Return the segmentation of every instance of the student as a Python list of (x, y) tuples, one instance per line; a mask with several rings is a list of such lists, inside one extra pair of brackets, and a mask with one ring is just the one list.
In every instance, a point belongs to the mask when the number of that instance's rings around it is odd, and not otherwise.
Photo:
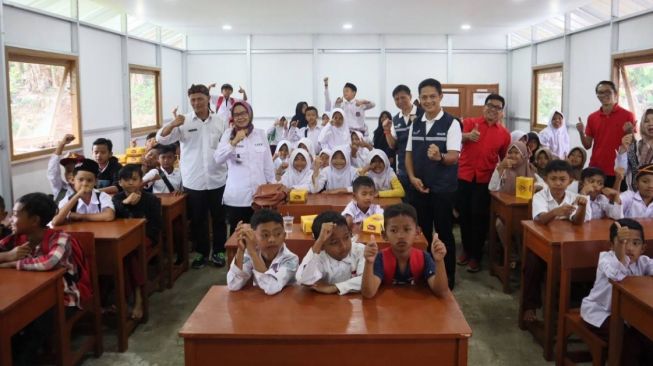
[(333, 150), (330, 160), (329, 166), (320, 170), (316, 162), (313, 166), (312, 184), (311, 193), (319, 193), (324, 190), (324, 194), (339, 194), (352, 192), (352, 182), (357, 176), (357, 170), (350, 165), (350, 153), (348, 147), (344, 146)]
[(74, 194), (65, 196), (59, 203), (59, 210), (52, 220), (54, 226), (62, 225), (67, 221), (113, 221), (115, 216), (114, 206), (111, 197), (106, 193), (93, 188), (96, 186), (98, 173), (98, 165), (95, 161), (88, 159), (84, 159), (81, 163), (77, 163), (73, 171), (73, 180)]
[(351, 156), (352, 166), (359, 168), (363, 168), (366, 164), (367, 157), (369, 153), (374, 147), (364, 140), (362, 133), (354, 130), (351, 134)]
[(589, 167), (583, 170), (580, 178), (579, 193), (589, 197), (589, 200), (592, 219), (600, 219), (606, 217), (616, 220), (621, 219), (623, 214), (619, 191), (604, 186), (605, 178), (605, 174), (599, 168)]
[(320, 150), (319, 143), (319, 137), (322, 127), (318, 125), (317, 117), (318, 113), (317, 108), (310, 106), (305, 109), (305, 115), (307, 123), (307, 126), (300, 128), (290, 126), (288, 133), (288, 140), (297, 144), (297, 148), (302, 141), (303, 140), (309, 140), (312, 148), (307, 150), (307, 151), (313, 155), (317, 154)]
[(392, 125), (392, 115), (387, 111), (382, 111), (380, 115), (379, 115), (377, 127), (374, 131), (373, 134), (372, 144), (374, 149), (378, 149), (384, 151), (388, 158), (390, 162), (390, 168), (394, 170), (396, 166), (396, 153), (394, 149), (389, 146), (388, 140), (385, 136), (385, 130), (383, 125), (387, 120), (387, 124)]
[(366, 176), (358, 176), (353, 182), (353, 199), (348, 204), (343, 211), (342, 214), (345, 218), (350, 229), (355, 224), (360, 224), (367, 218), (376, 214), (383, 214), (383, 209), (378, 204), (374, 204), (373, 201), (376, 194), (375, 182), (370, 178)]
[(266, 131), (267, 139), (271, 149), (270, 150), (273, 154), (276, 150), (276, 146), (283, 140), (287, 138), (289, 130), (288, 122), (284, 116), (282, 116), (273, 123)]
[(518, 141), (511, 144), (507, 151), (504, 159), (498, 164), (493, 173), (488, 186), (488, 191), (497, 191), (506, 193), (512, 195), (516, 195), (516, 183), (517, 177), (533, 177), (534, 175), (529, 162), (530, 155), (527, 146), (522, 142)]
[(628, 133), (623, 136), (615, 163), (616, 167), (624, 168), (625, 174), (626, 182), (630, 190), (636, 191), (634, 184), (636, 175), (639, 167), (643, 165), (647, 165), (653, 163), (653, 108), (648, 108), (643, 114), (640, 122), (639, 129), (641, 136), (641, 140), (636, 141), (633, 133)]
[(515, 130), (510, 133), (511, 143), (519, 141), (525, 143), (527, 143), (528, 138), (528, 134), (525, 132), (521, 130)]
[(332, 107), (332, 104), (328, 88), (328, 82), (329, 78), (325, 76), (323, 80), (324, 84), (324, 88), (325, 108), (325, 112), (322, 117), (323, 121), (323, 127), (327, 123), (328, 123), (328, 119), (325, 124), (324, 120), (324, 116), (327, 115), (327, 120), (328, 116), (326, 112), (330, 112)]
[(579, 147), (573, 147), (569, 152), (567, 156), (567, 160), (572, 167), (572, 178), (577, 181), (579, 181), (583, 169), (587, 159), (587, 152), (583, 148)]
[(360, 292), (362, 276), (365, 263), (363, 256), (365, 245), (357, 242), (352, 244), (352, 234), (343, 216), (333, 211), (326, 211), (319, 214), (313, 221), (312, 230), (315, 242), (304, 257), (296, 273), (297, 284), (308, 286), (314, 291), (327, 294), (336, 294), (343, 295), (354, 292)]
[(253, 285), (260, 288), (268, 295), (273, 295), (279, 292), (287, 285), (293, 284), (298, 265), (298, 257), (288, 249), (284, 242), (286, 237), (283, 225), (283, 217), (277, 212), (266, 209), (261, 209), (252, 215), (250, 225), (239, 222), (235, 234), (238, 239), (238, 246), (236, 254), (227, 274), (227, 285), (230, 291), (237, 291), (243, 288), (253, 275)]
[(359, 169), (358, 174), (362, 176), (366, 175), (371, 178), (374, 182), (378, 197), (395, 197), (402, 198), (406, 195), (403, 187), (397, 176), (391, 168), (391, 165), (387, 156), (383, 150), (375, 149), (368, 154), (366, 165), (361, 169)]
[(554, 111), (550, 119), (547, 127), (540, 131), (539, 136), (540, 142), (542, 146), (548, 148), (554, 155), (562, 157), (567, 156), (570, 152), (569, 134), (568, 133), (563, 113), (559, 111)]
[(545, 169), (549, 162), (559, 159), (555, 156), (554, 156), (548, 148), (541, 148), (535, 152), (534, 166), (536, 169), (535, 180), (535, 184), (542, 187), (546, 184), (544, 179), (545, 175)]
[(297, 143), (296, 149), (297, 148), (303, 149), (308, 152), (311, 156), (312, 157), (316, 155), (316, 154), (312, 152), (315, 151), (313, 143), (310, 139), (306, 138), (301, 138)]
[(332, 150), (339, 146), (351, 144), (351, 136), (348, 128), (344, 123), (344, 114), (343, 110), (339, 108), (336, 108), (331, 111), (331, 122), (321, 130), (318, 141), (322, 149), (330, 149)]
[(152, 188), (152, 193), (173, 193), (180, 194), (183, 192), (182, 183), (182, 178), (179, 169), (174, 167), (176, 160), (176, 145), (165, 145), (159, 144), (156, 149), (159, 155), (158, 159), (160, 167), (157, 170), (148, 172), (143, 178), (144, 182), (147, 179), (152, 179), (151, 175), (159, 176), (159, 179), (155, 179)]
[[(580, 308), (580, 314), (587, 328), (597, 335), (605, 342), (609, 342), (610, 321), (612, 302), (612, 281), (621, 282), (626, 276), (653, 276), (653, 260), (644, 254), (646, 246), (643, 226), (637, 221), (626, 218), (615, 221), (610, 227), (610, 241), (613, 245), (611, 250), (600, 253), (594, 284), (588, 296), (583, 299)], [(653, 365), (653, 343), (632, 326), (626, 326), (623, 341), (622, 357), (619, 365)]]
[(386, 208), (384, 215), (384, 230), (381, 236), (391, 244), (388, 248), (383, 249), (379, 255), (379, 248), (372, 235), (372, 242), (367, 245), (364, 251), (365, 264), (362, 278), (361, 291), (364, 298), (371, 298), (375, 296), (381, 283), (385, 285), (414, 285), (420, 282), (426, 282), (433, 293), (439, 297), (444, 297), (449, 293), (447, 276), (444, 259), (447, 250), (445, 245), (435, 233), (430, 248), (430, 253), (414, 248), (413, 244), (419, 232), (417, 213), (412, 206), (405, 204), (397, 204)]
[[(211, 95), (211, 102), (214, 102), (215, 106), (215, 115), (225, 121), (229, 121), (231, 118), (231, 109), (236, 102), (241, 101), (247, 101), (248, 97), (245, 90), (240, 86), (238, 92), (243, 95), (242, 99), (232, 98), (233, 89), (232, 85), (226, 83), (221, 86), (221, 95), (216, 98)], [(217, 85), (214, 83), (209, 85), (209, 90)]]
[(343, 98), (337, 98), (335, 105), (336, 108), (342, 108), (344, 115), (343, 115), (346, 126), (350, 131), (355, 130), (361, 132), (366, 138), (368, 135), (368, 130), (365, 121), (365, 111), (374, 108), (375, 104), (371, 101), (360, 99), (355, 99), (357, 92), (357, 87), (348, 81), (343, 88)]
[[(568, 186), (571, 182), (571, 166), (567, 161), (559, 160), (553, 160), (546, 165), (545, 172), (545, 179), (547, 186), (533, 196), (532, 207), (533, 220), (539, 224), (546, 225), (555, 220), (570, 220), (574, 225), (579, 225), (592, 218), (588, 203), (587, 197), (568, 191)], [(524, 310), (523, 321), (532, 322), (536, 320), (536, 309), (541, 307), (541, 284), (546, 268), (545, 262), (530, 251), (523, 268), (524, 283), (523, 294), (523, 306)]]
[(290, 121), (290, 126), (300, 129), (304, 128), (308, 125), (305, 113), (308, 107), (308, 103), (304, 101), (299, 101), (296, 106), (295, 113)]
[[(325, 111), (322, 115), (321, 119), (322, 121), (321, 126), (323, 127), (330, 123), (330, 115), (326, 112)], [(329, 111), (330, 113), (330, 110)]]
[(532, 131), (527, 134), (528, 138), (527, 146), (529, 150), (530, 160), (531, 163), (533, 163), (535, 158), (535, 152), (540, 149), (541, 145), (539, 137), (537, 132)]
[(313, 163), (311, 156), (307, 151), (301, 148), (297, 148), (291, 153), (289, 161), (291, 162), (291, 166), (281, 175), (277, 174), (278, 180), (282, 184), (289, 190), (292, 189), (309, 190), (312, 183), (312, 171), (311, 167)]
[(236, 102), (233, 107), (232, 114), (234, 122), (233, 127), (226, 130), (214, 155), (215, 163), (220, 164), (226, 164), (228, 169), (227, 180), (223, 200), (232, 233), (236, 230), (238, 222), (248, 222), (253, 213), (252, 207), (253, 197), (258, 187), (263, 184), (276, 182), (274, 167), (264, 130), (253, 127), (253, 112), (250, 105), (245, 102)]
[(8, 216), (8, 212), (6, 210), (5, 202), (2, 196), (0, 196), (0, 240), (12, 234), (12, 231), (10, 227), (5, 226), (4, 221), (7, 217)]
[(621, 193), (621, 199), (623, 206), (623, 213), (625, 218), (635, 218), (642, 217), (653, 218), (653, 164), (649, 164), (640, 167), (635, 178), (635, 186), (637, 189), (637, 193), (629, 190)]
[(277, 144), (275, 152), (272, 158), (275, 170), (281, 169), (282, 174), (288, 166), (289, 161), (288, 161), (291, 151), (291, 145), (289, 141), (285, 140), (282, 140)]
[(152, 193), (153, 189), (153, 185), (156, 181), (161, 179), (158, 173), (159, 169), (159, 153), (157, 149), (151, 149), (143, 156), (141, 164), (143, 190)]
[(331, 149), (322, 149), (319, 155), (320, 169), (323, 169), (329, 166), (331, 158), (331, 157), (333, 153)]
[[(0, 241), (0, 267), (29, 271), (47, 271), (60, 268), (65, 270), (63, 277), (63, 298), (67, 316), (71, 316), (76, 310), (81, 308), (81, 303), (90, 300), (92, 293), (91, 282), (82, 249), (77, 242), (67, 233), (47, 228), (57, 210), (56, 204), (44, 193), (30, 193), (18, 199), (13, 207), (12, 226), (15, 233)], [(48, 311), (24, 328), (22, 332), (13, 337), (13, 350), (14, 358), (14, 365), (32, 365), (36, 364), (39, 349), (43, 346), (48, 338), (52, 336), (52, 311)]]
[(92, 151), (94, 159), (97, 163), (99, 167), (96, 184), (98, 189), (109, 194), (114, 194), (119, 191), (118, 176), (119, 171), (122, 167), (117, 158), (112, 155), (113, 144), (111, 140), (104, 138), (98, 138), (93, 143)]
[[(595, 88), (597, 98), (601, 104), (601, 108), (588, 116), (586, 128), (580, 118), (576, 126), (583, 146), (587, 151), (593, 147), (589, 165), (599, 168), (606, 173), (606, 186), (612, 187), (615, 181), (614, 162), (623, 136), (625, 131), (629, 129), (634, 131), (635, 118), (633, 113), (619, 106), (617, 89), (613, 81), (599, 81)], [(624, 183), (622, 191), (626, 188)]]
[[(55, 151), (48, 161), (47, 176), (51, 189), (55, 203), (58, 203), (63, 197), (72, 193), (72, 174), (75, 164), (83, 160), (85, 156), (72, 152), (62, 158), (63, 151), (65, 146), (75, 140), (75, 137), (71, 134), (66, 134), (58, 143)], [(64, 177), (62, 180), (61, 171), (61, 166), (64, 166)]]

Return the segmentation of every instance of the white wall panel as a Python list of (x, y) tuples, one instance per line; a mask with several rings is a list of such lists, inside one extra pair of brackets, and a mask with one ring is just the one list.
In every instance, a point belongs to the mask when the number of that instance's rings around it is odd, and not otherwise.
[(198, 35), (194, 36), (188, 36), (187, 45), (188, 50), (245, 50), (247, 46), (247, 36), (243, 35), (223, 36), (225, 35)]
[(181, 108), (185, 102), (182, 98), (182, 52), (174, 50), (168, 49), (164, 47), (162, 50), (161, 60), (162, 111), (163, 120), (168, 121), (172, 119), (171, 110), (178, 106)]
[(447, 66), (447, 56), (443, 54), (401, 54), (386, 54), (386, 90), (383, 91), (383, 97), (386, 102), (386, 109), (390, 111), (394, 114), (397, 109), (391, 94), (394, 87), (400, 84), (406, 84), (410, 89), (414, 100), (418, 96), (418, 92), (417, 88), (420, 82), (427, 78), (436, 78), (442, 82), (446, 82)]
[(563, 38), (559, 38), (557, 39), (541, 43), (537, 45), (537, 65), (544, 65), (558, 63), (562, 63), (564, 59), (565, 42)]
[(316, 37), (316, 47), (322, 49), (376, 49), (381, 47), (381, 37), (377, 35), (320, 35)]
[(385, 35), (385, 48), (390, 49), (438, 49), (447, 50), (447, 41), (446, 36), (442, 35)]
[(511, 52), (511, 83), (510, 87), (511, 91), (511, 97), (507, 102), (509, 110), (509, 115), (515, 117), (530, 118), (531, 102), (531, 81), (532, 65), (531, 66), (532, 53), (530, 47), (526, 47)]
[(506, 70), (507, 54), (468, 54), (452, 54), (452, 65), (450, 65), (450, 79), (446, 82), (456, 84), (490, 84), (499, 83), (499, 93), (503, 93), (506, 86)]
[[(241, 97), (237, 92), (239, 86), (243, 86), (250, 95), (248, 82), (249, 74), (247, 66), (247, 55), (233, 54), (195, 55), (191, 54), (187, 56), (187, 81), (189, 85), (199, 83), (204, 84), (216, 83), (217, 87), (210, 92), (214, 95), (218, 95), (222, 84), (229, 83), (235, 88), (235, 97)], [(189, 103), (186, 99), (183, 103)], [(190, 111), (190, 104), (188, 106)]]
[(128, 39), (128, 63), (133, 64), (156, 67), (156, 46), (153, 44), (133, 39)]
[(252, 38), (252, 49), (308, 49), (312, 48), (312, 37), (309, 35), (294, 35), (282, 36), (276, 35), (272, 36), (262, 35), (254, 35)]
[(653, 37), (651, 36), (653, 33), (653, 14), (649, 14), (644, 16), (634, 18), (619, 23), (619, 51), (629, 51), (653, 48)]
[(3, 28), (5, 31), (5, 43), (11, 46), (69, 53), (72, 51), (71, 44), (71, 24), (66, 21), (53, 18), (8, 6), (4, 6), (4, 11)]
[(452, 36), (452, 47), (454, 50), (467, 49), (506, 49), (506, 36), (501, 34), (492, 34), (488, 35), (478, 34), (473, 35), (456, 35)]

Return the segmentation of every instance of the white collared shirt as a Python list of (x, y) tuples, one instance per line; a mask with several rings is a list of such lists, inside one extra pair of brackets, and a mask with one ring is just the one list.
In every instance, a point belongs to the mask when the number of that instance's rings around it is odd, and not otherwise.
[[(549, 188), (545, 186), (542, 190), (538, 192), (533, 196), (532, 207), (532, 215), (533, 219), (537, 218), (540, 214), (548, 212), (565, 204), (572, 205), (576, 208), (569, 217), (559, 216), (554, 219), (559, 220), (573, 220), (576, 214), (578, 207), (574, 203), (579, 194), (568, 191), (565, 191), (565, 195), (561, 203), (558, 203), (552, 196)], [(586, 222), (591, 220), (592, 218), (589, 200), (589, 197), (585, 196), (588, 202), (585, 208), (586, 212), (584, 221)]]
[(242, 266), (242, 270), (235, 265), (235, 258), (231, 265), (227, 274), (227, 286), (230, 291), (237, 291), (246, 285), (253, 274), (254, 276), (253, 285), (259, 287), (268, 295), (273, 295), (281, 291), (285, 286), (294, 282), (295, 276), (298, 266), (299, 261), (298, 256), (291, 252), (284, 243), (269, 267), (266, 272), (262, 273), (255, 270), (252, 260), (247, 251), (245, 252)]
[(627, 218), (640, 218), (642, 217), (653, 218), (653, 202), (647, 206), (646, 205), (639, 192), (634, 192), (629, 190), (621, 193), (621, 198), (623, 209), (623, 216)]
[[(175, 192), (179, 192), (183, 191), (182, 186), (182, 180), (180, 171), (178, 168), (174, 168), (172, 172), (168, 173), (165, 169), (161, 168), (160, 170), (166, 177), (172, 186)], [(161, 176), (161, 179), (157, 179), (153, 184), (152, 193), (171, 193)], [(151, 169), (148, 173), (143, 176), (143, 181), (152, 180), (155, 176), (160, 175), (159, 169)]]
[(341, 214), (343, 216), (348, 216), (352, 217), (354, 225), (363, 222), (367, 218), (373, 215), (378, 214), (383, 214), (384, 210), (377, 204), (371, 204), (367, 211), (368, 212), (363, 212), (358, 206), (354, 200), (351, 200), (347, 205)]
[(259, 185), (276, 182), (274, 167), (270, 150), (265, 132), (261, 129), (253, 129), (251, 134), (239, 142), (235, 147), (231, 145), (230, 138), (232, 129), (230, 128), (224, 132), (218, 148), (215, 152), (214, 159), (217, 164), (227, 164), (228, 174), (223, 199), (223, 204), (234, 207), (248, 207), (252, 204), (253, 196)]
[(180, 140), (180, 161), (179, 166), (184, 187), (194, 190), (211, 190), (223, 187), (226, 181), (226, 165), (218, 163), (214, 160), (213, 155), (227, 126), (226, 122), (211, 112), (204, 122), (196, 116), (194, 111), (185, 115), (185, 123), (173, 129), (169, 135), (165, 137), (161, 136), (163, 128), (158, 131), (156, 138), (159, 144), (171, 144)]
[(623, 218), (622, 204), (610, 203), (609, 199), (603, 194), (598, 194), (595, 200), (590, 200), (591, 212), (592, 219), (600, 219), (607, 216), (609, 218), (616, 220)]
[(599, 328), (611, 313), (612, 297), (612, 285), (609, 280), (619, 281), (623, 280), (626, 276), (646, 276), (653, 275), (653, 260), (645, 255), (641, 255), (636, 262), (630, 263), (630, 258), (626, 256), (627, 266), (619, 261), (614, 251), (606, 251), (600, 253), (595, 282), (590, 294), (582, 300), (580, 312), (583, 319), (588, 323)]
[(344, 120), (347, 127), (351, 129), (355, 129), (361, 131), (367, 131), (367, 127), (365, 123), (365, 110), (371, 109), (375, 107), (374, 103), (365, 104), (358, 106), (356, 104), (356, 99), (349, 101), (343, 99), (342, 103), (340, 105), (336, 104), (336, 107), (341, 107), (344, 112)]
[[(101, 212), (108, 208), (115, 209), (112, 201), (112, 197), (106, 193), (98, 190), (94, 189), (91, 194), (90, 202), (87, 205), (82, 198), (78, 199), (76, 210), (76, 213), (81, 214), (96, 214)], [(69, 201), (71, 196), (67, 194), (58, 204), (59, 209), (63, 208)]]
[[(417, 106), (413, 105), (409, 115), (408, 116), (404, 115), (402, 111), (399, 111), (397, 114), (403, 121), (408, 127), (409, 125), (411, 116), (416, 116), (417, 112)], [(393, 138), (397, 139), (397, 135), (396, 130), (394, 124), (392, 124), (391, 127), (391, 134)]]
[(311, 286), (320, 281), (324, 281), (337, 287), (339, 295), (342, 295), (353, 292), (360, 292), (365, 260), (363, 256), (365, 245), (360, 243), (352, 243), (350, 251), (346, 257), (339, 261), (329, 256), (324, 249), (318, 254), (314, 253), (312, 247), (307, 253), (300, 264), (296, 274), (296, 279), (298, 284)]
[[(446, 142), (448, 151), (461, 151), (462, 139), (462, 133), (460, 125), (455, 119), (449, 128), (447, 132), (447, 140)], [(428, 120), (425, 112), (421, 117), (419, 121), (425, 121), (426, 127), (425, 133), (428, 134), (430, 130), (436, 122), (442, 118), (444, 114), (444, 110), (442, 108), (433, 120)], [(409, 130), (409, 134), (406, 147), (406, 151), (412, 151), (412, 138), (413, 130), (412, 126)], [(444, 154), (447, 152), (441, 152)]]
[(302, 128), (292, 127), (288, 130), (287, 136), (287, 140), (293, 143), (293, 148), (297, 148), (298, 142), (303, 138), (308, 138), (312, 143), (312, 147), (313, 151), (308, 151), (313, 157), (321, 151), (319, 142), (319, 138), (322, 127), (318, 124), (312, 129), (307, 126)]

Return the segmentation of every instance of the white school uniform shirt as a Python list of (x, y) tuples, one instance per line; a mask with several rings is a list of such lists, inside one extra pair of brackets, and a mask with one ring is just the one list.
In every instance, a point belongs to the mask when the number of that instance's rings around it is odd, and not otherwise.
[[(229, 121), (231, 117), (231, 109), (235, 103), (243, 101), (242, 99), (234, 98), (230, 96), (228, 100), (221, 94), (216, 96), (212, 95), (211, 98), (211, 104), (217, 106), (218, 99), (223, 98), (223, 101), (219, 108), (215, 112), (218, 117), (226, 121)], [(250, 103), (251, 105), (251, 100)]]
[(378, 214), (382, 215), (384, 211), (379, 204), (371, 204), (367, 211), (363, 212), (358, 206), (355, 201), (351, 200), (347, 205), (341, 214), (343, 216), (351, 216), (355, 225), (362, 222), (367, 218), (373, 215)]
[(641, 217), (653, 218), (653, 202), (647, 206), (646, 205), (639, 192), (628, 191), (621, 193), (621, 198), (623, 209), (623, 216), (627, 218), (643, 218)]
[[(397, 112), (397, 117), (398, 115), (400, 119), (402, 119), (405, 124), (410, 128), (409, 124), (412, 124), (411, 119), (411, 117), (416, 118), (417, 111), (417, 107), (413, 104), (411, 111), (408, 116), (404, 115), (402, 111)], [(391, 126), (391, 134), (393, 138), (397, 139), (397, 133), (393, 123)]]
[(592, 219), (600, 219), (606, 217), (616, 220), (623, 218), (623, 212), (621, 204), (611, 203), (609, 199), (603, 194), (598, 194), (595, 200), (590, 199), (589, 203), (591, 207), (591, 213)]
[(351, 249), (347, 256), (339, 261), (329, 256), (324, 249), (318, 254), (314, 253), (311, 247), (304, 257), (297, 271), (296, 276), (297, 283), (303, 285), (311, 286), (320, 281), (324, 281), (337, 287), (339, 295), (355, 292), (360, 292), (365, 260), (363, 256), (365, 245), (360, 243), (352, 243)]
[(180, 159), (179, 166), (184, 187), (194, 190), (211, 190), (223, 187), (226, 181), (226, 165), (215, 161), (213, 155), (227, 126), (226, 121), (211, 113), (204, 122), (192, 112), (185, 115), (185, 123), (173, 129), (169, 136), (161, 137), (162, 129), (157, 132), (156, 139), (158, 143), (168, 145), (180, 141)]
[(59, 194), (59, 192), (64, 189), (66, 190), (66, 196), (74, 193), (72, 188), (61, 176), (61, 167), (60, 162), (63, 156), (59, 155), (53, 154), (50, 158), (48, 162), (47, 173), (47, 177), (50, 184), (51, 190), (56, 199)]
[[(545, 187), (533, 196), (532, 207), (532, 215), (533, 219), (542, 214), (550, 211), (565, 204), (574, 205), (574, 202), (579, 194), (565, 190), (565, 196), (560, 204), (553, 198), (548, 187)], [(588, 202), (585, 208), (586, 212), (584, 221), (586, 222), (591, 220), (592, 218), (589, 200), (589, 197), (585, 196)], [(554, 219), (558, 220), (573, 220), (579, 207), (575, 206), (576, 208), (569, 217), (559, 216)]]
[[(88, 205), (80, 198), (77, 203), (76, 213), (81, 214), (95, 214), (100, 213), (106, 209), (106, 208), (110, 208), (115, 210), (111, 196), (104, 192), (94, 189), (91, 194), (91, 199)], [(61, 209), (69, 202), (71, 195), (66, 195), (59, 203), (58, 207)], [(99, 194), (99, 201), (98, 198), (98, 192)]]
[[(456, 151), (460, 152), (462, 145), (462, 133), (460, 125), (456, 120), (454, 120), (447, 131), (447, 135), (446, 142), (448, 151)], [(435, 123), (442, 118), (445, 110), (441, 109), (434, 119), (428, 120), (425, 113), (421, 116), (419, 122), (424, 121), (426, 126), (426, 133), (428, 134)], [(412, 138), (413, 130), (412, 126), (409, 130), (409, 134), (406, 147), (406, 151), (412, 152)], [(440, 153), (444, 154), (448, 152), (445, 151)]]
[(253, 264), (252, 260), (247, 251), (245, 252), (242, 266), (242, 270), (235, 265), (235, 258), (231, 265), (227, 274), (227, 286), (230, 291), (237, 291), (243, 288), (248, 282), (252, 275), (254, 276), (253, 285), (259, 287), (268, 295), (273, 295), (281, 291), (285, 286), (294, 282), (299, 261), (298, 256), (291, 252), (284, 243), (275, 257), (272, 261), (270, 266), (266, 272), (262, 273), (255, 270)]
[[(182, 180), (180, 171), (178, 168), (174, 168), (172, 172), (168, 173), (165, 169), (161, 168), (160, 170), (166, 177), (176, 192), (182, 192)], [(168, 188), (163, 179), (159, 179), (154, 181), (152, 191), (154, 193), (172, 193)], [(143, 181), (149, 180), (160, 174), (158, 169), (152, 169), (143, 176)]]
[(590, 294), (582, 300), (580, 311), (582, 318), (588, 323), (596, 327), (600, 327), (611, 313), (612, 297), (612, 285), (609, 280), (619, 281), (623, 280), (626, 276), (648, 276), (653, 275), (653, 260), (645, 255), (641, 255), (636, 262), (630, 262), (630, 258), (626, 257), (627, 264), (625, 265), (619, 261), (613, 250), (600, 253), (595, 282)]
[(297, 148), (299, 141), (304, 138), (308, 138), (311, 142), (313, 151), (308, 151), (314, 156), (321, 151), (319, 142), (319, 138), (322, 128), (319, 124), (318, 120), (318, 124), (312, 129), (307, 126), (302, 128), (292, 127), (288, 130), (287, 136), (287, 140), (295, 144), (294, 145), (293, 148)]
[(218, 148), (215, 152), (214, 157), (217, 164), (227, 164), (228, 174), (223, 199), (223, 204), (234, 207), (248, 207), (252, 204), (253, 196), (259, 185), (276, 182), (274, 167), (265, 131), (261, 129), (253, 129), (251, 134), (241, 141), (235, 147), (230, 144), (231, 127), (224, 132)]
[(344, 112), (344, 121), (346, 126), (351, 129), (355, 129), (365, 133), (363, 134), (367, 137), (367, 127), (365, 123), (365, 111), (374, 108), (376, 104), (372, 103), (356, 106), (356, 99), (349, 101), (343, 99), (341, 104), (336, 104), (336, 108), (342, 108)]
[(345, 145), (350, 146), (351, 144), (351, 136), (348, 128), (345, 122), (341, 127), (336, 127), (329, 123), (321, 129), (318, 139), (318, 142), (322, 149), (328, 149), (333, 150), (339, 146)]

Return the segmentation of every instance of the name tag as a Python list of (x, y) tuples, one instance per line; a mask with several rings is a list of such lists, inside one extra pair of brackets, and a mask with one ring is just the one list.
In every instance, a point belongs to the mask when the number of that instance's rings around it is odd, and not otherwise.
[(199, 130), (196, 128), (192, 129), (189, 129), (188, 132), (195, 132)]

